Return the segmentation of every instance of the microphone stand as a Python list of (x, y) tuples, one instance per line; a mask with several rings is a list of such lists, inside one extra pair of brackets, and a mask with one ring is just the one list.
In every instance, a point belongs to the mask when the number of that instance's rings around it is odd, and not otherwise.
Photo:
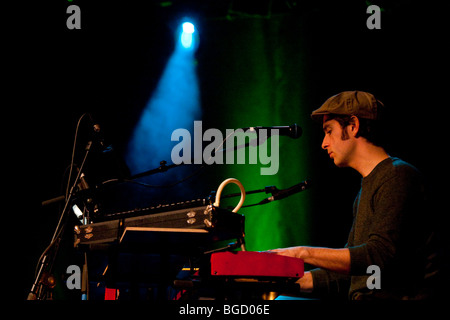
[[(243, 206), (240, 208), (253, 207), (251, 206), (263, 205), (274, 201), (283, 199), (284, 198), (303, 191), (307, 189), (311, 184), (311, 180), (308, 179), (302, 182), (287, 189), (280, 190), (275, 186), (267, 186), (263, 189), (260, 189), (246, 192), (246, 194), (251, 194), (265, 192), (266, 194), (270, 193), (271, 197), (262, 200), (256, 203)], [(236, 197), (242, 195), (239, 193), (233, 193), (226, 195), (222, 196), (222, 198), (227, 198)]]
[(69, 207), (69, 203), (71, 203), (74, 192), (74, 190), (77, 185), (79, 180), (92, 145), (92, 141), (89, 141), (86, 147), (86, 151), (81, 165), (78, 171), (78, 173), (68, 195), (63, 209), (51, 241), (47, 248), (43, 252), (38, 262), (40, 266), (34, 282), (28, 295), (27, 300), (42, 300), (45, 291), (43, 287), (45, 284), (43, 278), (44, 274), (44, 270), (48, 265), (49, 253), (50, 249), (56, 245), (56, 249), (52, 254), (54, 259), (56, 255), (59, 248), (59, 243), (63, 234), (65, 223), (63, 223), (65, 217)]
[(172, 164), (168, 166), (167, 165), (167, 161), (163, 160), (164, 161), (160, 161), (160, 166), (154, 169), (149, 170), (132, 176), (131, 175), (130, 180), (135, 180), (135, 179), (158, 173), (162, 173), (167, 171), (170, 169), (180, 166), (185, 165), (185, 163), (176, 164)]
[[(162, 173), (176, 167), (186, 165), (184, 162), (177, 164), (175, 164), (167, 165), (167, 161), (164, 160), (160, 162), (160, 166), (156, 168), (137, 174), (134, 175), (129, 178), (129, 180), (134, 180), (143, 177), (159, 173)], [(238, 149), (245, 148), (251, 145), (251, 146), (255, 146), (263, 143), (265, 141), (264, 140), (259, 142), (259, 144), (252, 141), (256, 140), (258, 139), (254, 139), (242, 145), (235, 146), (231, 149), (226, 149), (226, 148), (218, 150), (214, 150), (214, 154), (217, 153), (225, 153), (238, 150)], [(191, 158), (191, 163), (195, 163), (195, 159)], [(50, 202), (56, 201), (52, 199), (46, 201), (46, 202)], [(227, 136), (222, 143), (223, 144), (228, 137)], [(263, 192), (266, 189), (262, 189)]]
[[(160, 173), (166, 172), (171, 169), (181, 166), (186, 165), (184, 162), (177, 164), (166, 165), (168, 161), (162, 160), (159, 167), (146, 171), (133, 175), (126, 180), (128, 181)], [(258, 143), (258, 134), (257, 138), (245, 143), (246, 144), (239, 145), (229, 149), (224, 148), (219, 150), (214, 150), (214, 153), (225, 153), (238, 150), (238, 149), (245, 148), (249, 146), (257, 146), (261, 144), (266, 140), (260, 138)], [(40, 204), (43, 206), (50, 205), (50, 204), (59, 202), (64, 200), (66, 197), (61, 195), (44, 201)], [(119, 183), (123, 181), (123, 180), (119, 179), (114, 182)], [(195, 163), (195, 159), (191, 159), (191, 163)], [(222, 145), (226, 141), (228, 137), (223, 140)], [(267, 189), (262, 189), (260, 190), (264, 191)], [(256, 135), (258, 133), (255, 131)], [(204, 167), (204, 164), (201, 166)]]

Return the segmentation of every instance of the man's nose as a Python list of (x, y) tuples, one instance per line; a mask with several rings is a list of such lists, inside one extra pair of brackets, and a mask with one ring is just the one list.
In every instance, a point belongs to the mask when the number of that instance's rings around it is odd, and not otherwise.
[(321, 144), (322, 149), (326, 150), (329, 146), (329, 142), (328, 141), (327, 136), (325, 136), (322, 142), (322, 146)]

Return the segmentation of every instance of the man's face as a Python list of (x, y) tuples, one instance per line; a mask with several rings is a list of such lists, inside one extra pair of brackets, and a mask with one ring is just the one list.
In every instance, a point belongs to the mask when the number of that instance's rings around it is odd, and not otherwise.
[(348, 130), (348, 126), (343, 129), (337, 120), (331, 119), (331, 121), (326, 114), (323, 119), (323, 124), (324, 138), (322, 144), (322, 148), (327, 151), (330, 158), (333, 159), (335, 165), (339, 167), (345, 167), (349, 166), (355, 147), (354, 139), (350, 138), (342, 140), (343, 134), (342, 136), (343, 130)]

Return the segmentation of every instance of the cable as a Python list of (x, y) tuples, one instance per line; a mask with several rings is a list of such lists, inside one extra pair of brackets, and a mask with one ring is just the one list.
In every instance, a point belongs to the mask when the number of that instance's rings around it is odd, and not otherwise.
[(216, 207), (219, 207), (220, 203), (221, 194), (225, 186), (230, 183), (234, 183), (239, 186), (241, 193), (241, 197), (238, 205), (231, 211), (236, 213), (242, 206), (244, 202), (246, 193), (244, 188), (241, 182), (238, 180), (234, 178), (230, 178), (225, 180), (219, 185), (219, 186), (216, 193), (216, 199), (214, 204), (212, 204)]
[(72, 151), (71, 159), (70, 168), (66, 189), (65, 196), (67, 198), (69, 190), (70, 182), (74, 165), (74, 159), (76, 147), (77, 138), (78, 136), (78, 132), (81, 121), (88, 113), (84, 113), (79, 119), (75, 130), (75, 134)]

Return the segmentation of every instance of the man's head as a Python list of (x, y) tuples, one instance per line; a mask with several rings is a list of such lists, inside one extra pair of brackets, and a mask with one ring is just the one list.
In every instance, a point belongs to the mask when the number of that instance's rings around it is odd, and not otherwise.
[(384, 108), (383, 104), (375, 98), (372, 94), (359, 91), (346, 91), (334, 96), (330, 98), (318, 109), (313, 112), (311, 116), (314, 120), (322, 122), (323, 129), (325, 135), (322, 144), (322, 148), (325, 149), (338, 167), (350, 166), (356, 155), (356, 151), (361, 144), (369, 144), (375, 146), (380, 146), (380, 122)]

